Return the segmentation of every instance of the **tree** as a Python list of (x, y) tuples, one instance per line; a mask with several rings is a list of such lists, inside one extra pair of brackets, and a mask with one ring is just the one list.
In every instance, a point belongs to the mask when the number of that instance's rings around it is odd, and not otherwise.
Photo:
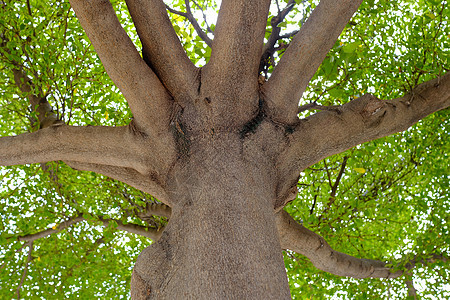
[[(110, 297), (127, 294), (127, 285), (130, 280), (132, 298), (195, 299), (285, 299), (291, 296), (285, 269), (290, 273), (292, 296), (325, 293), (327, 289), (309, 286), (322, 278), (327, 283), (331, 274), (353, 278), (401, 278), (387, 283), (396, 286), (404, 281), (406, 289), (394, 287), (395, 295), (417, 296), (413, 281), (431, 275), (413, 267), (420, 265), (434, 271), (433, 280), (448, 277), (448, 183), (446, 154), (439, 153), (441, 147), (446, 147), (447, 117), (450, 95), (448, 24), (449, 9), (446, 1), (330, 1), (275, 1), (271, 10), (271, 1), (222, 1), (215, 26), (206, 17), (200, 24), (193, 16), (214, 5), (209, 1), (174, 1), (168, 6), (157, 0), (129, 0), (122, 2), (72, 0), (68, 3), (55, 1), (52, 7), (37, 1), (1, 3), (2, 121), (0, 144), (0, 165), (13, 167), (2, 168), (2, 292), (5, 297), (67, 295)], [(332, 293), (358, 294), (346, 281), (333, 276)], [(386, 281), (361, 281), (361, 287), (376, 282), (371, 289), (359, 289), (364, 295), (383, 294)], [(128, 269), (141, 249), (130, 278)], [(286, 266), (283, 262), (282, 249), (287, 249)], [(445, 296), (445, 289), (436, 284), (438, 293)], [(95, 59), (98, 54), (108, 77)], [(300, 279), (293, 271), (311, 275)], [(292, 24), (298, 25), (295, 31), (286, 33)], [(414, 128), (407, 129), (430, 114)], [(87, 36), (82, 35), (78, 20)]]

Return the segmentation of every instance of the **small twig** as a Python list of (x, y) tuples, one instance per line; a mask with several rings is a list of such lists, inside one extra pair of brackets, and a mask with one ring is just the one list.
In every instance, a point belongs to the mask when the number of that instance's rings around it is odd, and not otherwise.
[(299, 31), (300, 30), (295, 30), (289, 33), (287, 33), (283, 35), (279, 35), (278, 39), (280, 40), (281, 39), (291, 38), (295, 36)]
[(336, 195), (337, 189), (343, 174), (345, 170), (346, 165), (348, 158), (348, 156), (344, 156), (343, 163), (342, 161), (341, 167), (335, 182), (333, 186), (332, 185), (332, 190), (330, 196), (330, 197), (334, 199), (335, 195)]
[(416, 300), (417, 298), (417, 291), (413, 283), (412, 275), (409, 271), (406, 275), (407, 275), (405, 281), (407, 287), (408, 293), (408, 298), (410, 298)]
[[(14, 253), (18, 253), (19, 252), (24, 248), (29, 245), (29, 242), (25, 242), (21, 247), (14, 252)], [(0, 268), (0, 271), (4, 269), (8, 261), (5, 260), (5, 261)]]
[(314, 211), (315, 206), (317, 201), (317, 196), (319, 195), (315, 194), (314, 197), (314, 201), (311, 207), (310, 211), (310, 215), (312, 215)]
[(199, 37), (210, 47), (212, 47), (212, 41), (203, 30), (202, 30), (197, 21), (192, 14), (189, 2), (189, 0), (185, 0), (186, 8), (187, 12), (186, 13), (178, 11), (166, 5), (166, 9), (171, 12), (171, 13), (176, 14), (188, 19), (190, 21)]
[(202, 7), (194, 0), (193, 1), (193, 3), (201, 10), (203, 17), (205, 23), (207, 28), (207, 32), (208, 32), (212, 34), (214, 34), (213, 30), (212, 30), (207, 21), (206, 14), (204, 12), (203, 7)]
[(16, 291), (17, 297), (17, 299), (20, 299), (20, 290), (25, 280), (27, 273), (29, 264), (32, 259), (33, 243), (32, 241), (28, 244), (29, 248), (28, 255), (24, 270), (20, 281)]
[(267, 42), (264, 46), (261, 57), (259, 71), (261, 72), (266, 69), (271, 58), (276, 50), (275, 47), (276, 42), (279, 40), (281, 29), (278, 25), (282, 22), (295, 5), (296, 4), (295, 0), (289, 0), (289, 1), (285, 8), (278, 13), (277, 16), (272, 17), (271, 22), (272, 32), (269, 37)]
[(32, 16), (32, 14), (30, 2), (29, 0), (25, 1), (27, 2), (27, 7), (29, 15)]

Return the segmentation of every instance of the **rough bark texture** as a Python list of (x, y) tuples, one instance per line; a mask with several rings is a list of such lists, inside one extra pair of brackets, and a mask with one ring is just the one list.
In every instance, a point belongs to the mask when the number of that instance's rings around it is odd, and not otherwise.
[[(362, 1), (323, 0), (295, 38), (267, 83), (258, 82), (258, 72), (263, 46), (263, 40), (270, 1), (223, 0), (215, 33), (211, 61), (200, 71), (187, 58), (167, 18), (162, 1), (127, 0), (127, 4), (144, 48), (142, 58), (121, 26), (108, 0), (71, 0), (72, 6), (110, 76), (126, 97), (134, 116), (134, 121), (125, 127), (73, 127), (58, 123), (33, 133), (0, 138), (0, 165), (9, 165), (62, 160), (74, 168), (98, 172), (127, 183), (156, 196), (171, 208), (147, 208), (164, 216), (172, 216), (160, 239), (158, 233), (146, 234), (157, 241), (139, 256), (132, 275), (131, 290), (133, 299), (286, 299), (290, 297), (281, 252), (282, 247), (291, 249), (310, 258), (317, 267), (336, 274), (359, 278), (371, 276), (384, 277), (388, 271), (382, 262), (357, 259), (332, 250), (321, 238), (300, 225), (284, 212), (279, 212), (287, 202), (295, 197), (298, 173), (321, 159), (367, 141), (406, 129), (425, 116), (450, 105), (450, 74), (445, 75), (418, 86), (408, 95), (391, 101), (385, 101), (366, 95), (331, 111), (321, 112), (302, 120), (297, 119), (297, 104), (302, 93), (321, 61)], [(17, 84), (22, 92), (30, 92), (29, 81)], [(141, 228), (130, 226), (122, 229), (142, 234)], [(41, 116), (44, 120), (51, 110), (42, 106)], [(32, 104), (40, 98), (29, 97)], [(18, 69), (14, 75), (24, 78)]]

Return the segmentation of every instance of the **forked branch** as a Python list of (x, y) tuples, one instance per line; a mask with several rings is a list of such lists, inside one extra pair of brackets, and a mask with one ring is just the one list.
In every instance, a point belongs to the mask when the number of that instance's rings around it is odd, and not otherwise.
[(129, 37), (122, 27), (109, 0), (71, 0), (70, 2), (80, 22), (101, 60), (108, 74), (126, 98), (139, 128), (144, 128), (158, 132), (169, 123), (171, 111), (171, 103), (170, 96), (158, 78), (144, 61), (140, 55)]
[(367, 94), (334, 109), (319, 112), (300, 121), (294, 131), (290, 146), (282, 156), (279, 165), (284, 174), (281, 178), (291, 178), (280, 184), (284, 187), (279, 189), (279, 197), (283, 197), (296, 183), (299, 172), (327, 157), (344, 151), (359, 144), (393, 134), (407, 129), (423, 118), (432, 113), (450, 106), (450, 72), (442, 76), (421, 84), (416, 87), (403, 97), (392, 100), (381, 100), (371, 95)]
[(198, 70), (188, 58), (182, 46), (167, 14), (166, 7), (163, 1), (159, 0), (127, 0), (126, 2), (136, 28), (138, 34), (143, 46), (143, 55), (144, 59), (175, 98), (183, 100), (187, 97), (193, 98), (197, 91), (198, 83)]
[[(224, 117), (231, 120), (237, 116), (241, 116), (243, 112), (251, 112), (258, 108), (258, 69), (262, 51), (263, 41), (269, 8), (270, 0), (254, 1), (236, 0), (238, 1), (224, 0), (221, 5), (215, 30), (215, 37), (210, 61), (203, 69), (202, 77), (207, 78), (202, 84), (202, 89), (207, 93), (213, 93), (227, 95), (226, 99), (212, 99), (212, 104), (222, 108), (230, 108), (224, 110), (230, 114)], [(242, 101), (238, 105), (230, 101)]]
[[(276, 220), (282, 248), (291, 250), (307, 257), (312, 262), (314, 266), (323, 271), (331, 273), (340, 276), (344, 276), (356, 278), (397, 278), (405, 273), (401, 270), (395, 271), (390, 267), (388, 263), (377, 260), (363, 259), (357, 258), (334, 250), (330, 246), (322, 237), (306, 228), (297, 222), (286, 212), (283, 210), (276, 215)], [(447, 261), (448, 258), (443, 254), (432, 254), (429, 259), (424, 260), (412, 259), (405, 264), (405, 269), (410, 270), (418, 264), (432, 263), (437, 260)]]
[(407, 129), (423, 118), (432, 113), (450, 106), (450, 72), (442, 76), (421, 84), (416, 87), (403, 97), (392, 100), (381, 100), (369, 94), (364, 95), (342, 106), (337, 110), (323, 111), (305, 119), (299, 125), (295, 133), (295, 137), (297, 150), (305, 146), (305, 132), (311, 137), (308, 142), (309, 149), (306, 157), (314, 157), (314, 161), (308, 161), (306, 165), (300, 165), (301, 170), (319, 161), (324, 158), (341, 152), (362, 143), (396, 133)]
[(272, 17), (271, 22), (272, 31), (266, 43), (263, 48), (261, 59), (260, 63), (259, 72), (261, 72), (267, 67), (268, 61), (273, 55), (275, 51), (275, 45), (280, 38), (281, 28), (277, 26), (282, 22), (295, 5), (295, 0), (289, 0), (286, 6), (283, 10), (279, 11), (278, 15)]
[(57, 233), (75, 224), (84, 220), (86, 220), (81, 216), (83, 215), (78, 215), (73, 217), (72, 217), (61, 223), (57, 226), (54, 228), (48, 228), (48, 229), (31, 234), (24, 235), (17, 238), (20, 241), (32, 242), (38, 239), (40, 239), (55, 233)]
[(269, 113), (274, 120), (285, 123), (292, 124), (297, 118), (297, 109), (298, 103), (310, 80), (350, 19), (363, 0), (321, 0), (308, 19), (297, 33), (266, 84), (264, 90), (267, 98), (270, 111)]
[(210, 47), (212, 47), (212, 42), (213, 42), (208, 36), (202, 29), (193, 15), (191, 9), (190, 2), (189, 0), (185, 0), (186, 10), (186, 12), (184, 12), (178, 11), (166, 5), (167, 10), (174, 14), (179, 15), (189, 20), (190, 24), (191, 23), (195, 30), (198, 36)]

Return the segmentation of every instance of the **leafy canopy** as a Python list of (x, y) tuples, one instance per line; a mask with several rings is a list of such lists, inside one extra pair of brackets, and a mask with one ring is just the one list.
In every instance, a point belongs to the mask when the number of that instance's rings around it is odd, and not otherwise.
[[(157, 203), (156, 199), (121, 183), (91, 172), (78, 172), (59, 162), (44, 164), (0, 168), (0, 299), (12, 298), (20, 285), (21, 297), (47, 299), (76, 298), (127, 298), (132, 266), (141, 250), (151, 243), (148, 239), (116, 229), (119, 224), (136, 224), (152, 228), (163, 227), (168, 220), (159, 217), (141, 218), (137, 215), (149, 203)], [(307, 227), (321, 234), (334, 249), (356, 256), (396, 262), (399, 266), (416, 256), (416, 260), (426, 259), (428, 253), (449, 253), (449, 217), (448, 134), (449, 128), (448, 109), (431, 115), (406, 132), (370, 142), (324, 160), (304, 171), (298, 184), (299, 196), (285, 209)], [(132, 117), (125, 101), (104, 70), (67, 1), (51, 1), (30, 0), (0, 2), (1, 45), (0, 50), (0, 136), (8, 136), (37, 130), (36, 113), (14, 82), (12, 69), (18, 62), (33, 81), (34, 94), (45, 96), (60, 119), (71, 125), (126, 125)], [(300, 104), (316, 101), (322, 105), (342, 104), (369, 92), (382, 99), (391, 99), (403, 94), (419, 83), (450, 70), (450, 34), (449, 27), (450, 5), (444, 0), (394, 1), (369, 0), (364, 2), (318, 70)], [(346, 299), (375, 298), (406, 298), (411, 277), (419, 294), (428, 298), (445, 298), (450, 296), (448, 263), (440, 262), (414, 269), (408, 276), (393, 280), (370, 279), (358, 280), (339, 277), (317, 270), (305, 257), (286, 251), (285, 258), (293, 299), (304, 299), (317, 295)], [(170, 12), (170, 18), (191, 60), (199, 67), (208, 61), (211, 50), (197, 34), (188, 19)], [(277, 42), (277, 50), (267, 64), (264, 72), (267, 77), (291, 40), (290, 34), (301, 26), (318, 1), (299, 1), (279, 26), (287, 37)], [(199, 0), (191, 8), (204, 31), (214, 30), (214, 15), (220, 5), (209, 0)], [(18, 237), (60, 227), (66, 219), (82, 212), (86, 219), (63, 230), (34, 241), (32, 255)], [(124, 2), (112, 1), (121, 22), (137, 46), (141, 47)], [(265, 38), (271, 34), (270, 19), (289, 1), (273, 1)], [(185, 11), (184, 1), (166, 2), (174, 10)], [(114, 220), (105, 227), (102, 219)]]

